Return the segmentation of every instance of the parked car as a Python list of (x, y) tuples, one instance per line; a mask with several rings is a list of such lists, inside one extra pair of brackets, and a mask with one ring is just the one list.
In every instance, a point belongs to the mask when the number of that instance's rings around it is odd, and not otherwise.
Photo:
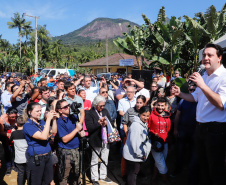
[(57, 75), (62, 74), (64, 74), (66, 72), (72, 77), (75, 73), (74, 69), (64, 69), (50, 68), (46, 68), (44, 69), (40, 72), (41, 76), (43, 74), (47, 75), (47, 77), (53, 76), (54, 80), (55, 79)]
[(98, 74), (97, 75), (97, 80), (100, 81), (102, 76), (105, 76), (106, 80), (111, 80), (111, 73), (100, 73)]

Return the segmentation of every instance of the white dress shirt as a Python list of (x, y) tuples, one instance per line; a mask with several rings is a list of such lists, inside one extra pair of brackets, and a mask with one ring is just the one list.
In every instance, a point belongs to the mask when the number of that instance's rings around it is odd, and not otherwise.
[(226, 122), (226, 69), (225, 69), (222, 64), (215, 72), (208, 76), (207, 72), (204, 73), (203, 78), (204, 81), (209, 88), (214, 92), (220, 95), (221, 100), (224, 107), (224, 110), (222, 111), (218, 108), (212, 104), (210, 102), (204, 94), (201, 89), (197, 87), (195, 91), (196, 92), (191, 93), (197, 103), (198, 101), (196, 112), (196, 120), (201, 123), (217, 121), (215, 122)]
[(86, 93), (86, 99), (91, 101), (91, 103), (92, 103), (94, 99), (98, 94), (99, 92), (99, 88), (97, 87), (89, 87), (88, 89), (84, 88)]

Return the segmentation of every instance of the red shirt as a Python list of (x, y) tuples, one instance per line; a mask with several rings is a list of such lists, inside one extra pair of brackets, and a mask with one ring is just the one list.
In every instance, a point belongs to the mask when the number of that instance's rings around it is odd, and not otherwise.
[(89, 100), (85, 100), (84, 103), (84, 110), (90, 110), (92, 106), (91, 101)]
[(166, 141), (167, 137), (168, 137), (168, 133), (170, 130), (171, 126), (170, 113), (166, 111), (165, 111), (167, 115), (163, 116), (162, 116), (156, 111), (156, 107), (152, 112), (149, 118), (148, 123), (149, 131), (154, 134), (159, 134), (157, 135), (165, 141)]

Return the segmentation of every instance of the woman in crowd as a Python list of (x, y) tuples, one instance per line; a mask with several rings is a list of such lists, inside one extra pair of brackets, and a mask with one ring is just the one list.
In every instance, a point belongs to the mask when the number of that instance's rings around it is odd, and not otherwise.
[[(49, 184), (53, 179), (53, 167), (51, 157), (51, 148), (48, 141), (49, 137), (50, 127), (51, 120), (55, 120), (57, 118), (57, 114), (52, 110), (46, 114), (46, 122), (43, 120), (40, 121), (41, 113), (41, 105), (35, 102), (33, 103), (28, 104), (26, 112), (28, 119), (23, 128), (23, 132), (26, 140), (28, 144), (28, 147), (26, 155), (27, 159), (27, 164), (29, 168), (31, 171), (31, 184), (34, 185)], [(53, 134), (57, 132), (57, 126), (55, 121), (53, 121), (52, 130)]]
[[(83, 99), (84, 109), (85, 111), (90, 110), (92, 105), (90, 100), (87, 100), (86, 98), (86, 94), (85, 89), (82, 88), (77, 91), (78, 96), (79, 96)], [(83, 122), (83, 129), (85, 132), (85, 136), (88, 136), (88, 132), (86, 127), (85, 120)]]
[(152, 82), (150, 88), (150, 100), (151, 102), (153, 98), (157, 96), (157, 88), (158, 90), (157, 82)]
[[(92, 108), (88, 111), (87, 112), (85, 117), (85, 121), (89, 135), (90, 140), (90, 144), (95, 150), (102, 158), (106, 164), (106, 166), (108, 162), (109, 150), (109, 145), (107, 141), (107, 121), (106, 117), (111, 123), (111, 119), (109, 114), (107, 110), (104, 108), (106, 100), (103, 96), (99, 95), (97, 95), (94, 99)], [(103, 163), (100, 164), (100, 173), (98, 173), (98, 167), (97, 163), (99, 158), (94, 151), (92, 151), (91, 166), (91, 180), (93, 181), (93, 185), (99, 185), (98, 179), (99, 181), (99, 179), (105, 182), (110, 183), (111, 181), (107, 176), (107, 169)]]
[(126, 159), (129, 171), (128, 173), (127, 180), (127, 184), (132, 185), (136, 185), (136, 180), (138, 172), (139, 173), (142, 162), (146, 161), (147, 158), (151, 150), (151, 141), (148, 135), (149, 135), (148, 126), (147, 122), (149, 118), (150, 114), (150, 109), (148, 106), (144, 106), (140, 108), (139, 112), (139, 116), (134, 117), (134, 119), (132, 125), (131, 125), (129, 130), (127, 139), (123, 149), (123, 157)]
[(129, 128), (131, 125), (133, 121), (134, 117), (136, 117), (137, 116), (139, 111), (141, 107), (145, 106), (146, 98), (145, 96), (141, 95), (139, 95), (136, 100), (136, 104), (135, 107), (133, 107), (129, 108), (125, 114), (124, 115), (122, 120), (123, 128), (127, 137), (128, 133)]

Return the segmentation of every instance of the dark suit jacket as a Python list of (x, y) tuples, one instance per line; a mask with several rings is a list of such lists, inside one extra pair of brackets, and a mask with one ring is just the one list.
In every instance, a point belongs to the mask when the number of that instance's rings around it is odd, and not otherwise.
[[(89, 134), (89, 138), (90, 144), (94, 147), (102, 147), (101, 127), (102, 126), (98, 123), (99, 117), (96, 112), (94, 107), (93, 107), (88, 111), (86, 112), (85, 117), (85, 123)], [(109, 114), (108, 111), (104, 108), (102, 112), (102, 117), (107, 116), (110, 122), (111, 122), (111, 119)]]

